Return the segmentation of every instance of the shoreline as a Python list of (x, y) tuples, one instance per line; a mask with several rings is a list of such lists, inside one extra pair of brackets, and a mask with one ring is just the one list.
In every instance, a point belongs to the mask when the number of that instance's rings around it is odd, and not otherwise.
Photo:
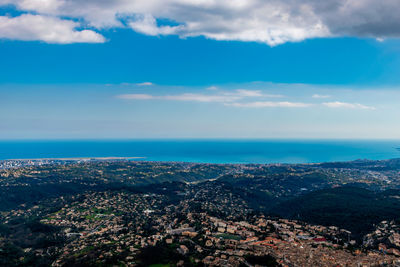
[(144, 159), (147, 157), (72, 157), (70, 158), (26, 158), (6, 159), (1, 159), (0, 161), (31, 161), (50, 160), (69, 161), (88, 160), (86, 161), (95, 160), (120, 160), (139, 159)]
[(200, 161), (195, 161), (173, 160), (151, 160), (146, 157), (70, 157), (72, 158), (66, 157), (62, 158), (26, 158), (4, 159), (0, 159), (0, 163), (7, 161), (20, 161), (24, 162), (33, 161), (107, 161), (130, 160), (135, 160), (142, 159), (143, 162), (173, 163), (182, 163), (205, 164), (228, 165), (267, 165), (312, 165), (328, 163), (345, 163), (354, 162), (383, 161), (400, 160), (400, 157), (392, 157), (379, 159), (363, 158), (344, 160), (321, 161), (309, 162), (251, 162), (222, 162)]

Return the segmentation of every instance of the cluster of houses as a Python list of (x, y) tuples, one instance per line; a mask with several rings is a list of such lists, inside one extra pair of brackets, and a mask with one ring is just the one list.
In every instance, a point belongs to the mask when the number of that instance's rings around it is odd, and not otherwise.
[[(253, 215), (244, 220), (234, 220), (213, 216), (205, 212), (194, 212), (190, 210), (190, 203), (188, 199), (181, 201), (178, 205), (167, 203), (163, 196), (152, 194), (136, 194), (124, 192), (105, 192), (101, 193), (86, 193), (80, 200), (67, 205), (58, 211), (47, 216), (41, 223), (54, 225), (62, 228), (68, 240), (67, 244), (61, 248), (60, 257), (54, 262), (53, 266), (61, 266), (72, 257), (92, 257), (97, 261), (101, 262), (118, 255), (123, 263), (129, 266), (134, 266), (142, 249), (153, 246), (174, 246), (178, 254), (208, 266), (238, 266), (242, 264), (251, 265), (247, 260), (248, 255), (259, 256), (270, 255), (282, 266), (350, 266), (378, 266), (385, 264), (394, 266), (400, 263), (396, 255), (390, 254), (381, 247), (367, 251), (357, 250), (349, 251), (348, 246), (356, 241), (349, 239), (349, 232), (334, 226), (329, 227), (309, 224), (293, 220), (267, 218), (261, 215)], [(399, 241), (397, 235), (393, 235), (393, 240)], [(184, 265), (181, 260), (173, 264)]]

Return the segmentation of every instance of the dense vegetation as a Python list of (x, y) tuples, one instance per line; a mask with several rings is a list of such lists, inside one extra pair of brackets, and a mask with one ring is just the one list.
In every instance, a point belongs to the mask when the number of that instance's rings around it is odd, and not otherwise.
[(354, 235), (359, 237), (373, 229), (373, 225), (378, 223), (383, 220), (388, 220), (395, 219), (400, 217), (400, 199), (398, 198), (400, 191), (395, 190), (391, 190), (383, 192), (373, 192), (365, 189), (353, 187), (337, 187), (339, 188), (326, 189), (312, 192), (283, 202), (271, 209), (271, 212), (281, 216), (294, 218), (314, 224), (333, 225), (352, 231)]

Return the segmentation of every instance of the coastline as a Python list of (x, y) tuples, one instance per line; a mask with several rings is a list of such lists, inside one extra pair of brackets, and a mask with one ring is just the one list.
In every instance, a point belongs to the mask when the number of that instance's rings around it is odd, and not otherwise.
[(110, 160), (121, 160), (140, 159), (144, 159), (147, 157), (69, 157), (57, 158), (47, 157), (45, 158), (17, 158), (1, 159), (0, 161), (42, 161), (47, 160), (70, 161), (89, 160), (105, 160), (103, 161)]
[(62, 161), (117, 160), (139, 160), (165, 162), (180, 162), (226, 164), (264, 164), (279, 163), (286, 164), (336, 162), (350, 161), (360, 159), (379, 160), (400, 158), (400, 153), (398, 149), (400, 141), (328, 141), (316, 140), (307, 142), (296, 140), (275, 141), (271, 140), (202, 140), (192, 141), (188, 140), (174, 141), (142, 141), (138, 140), (124, 141), (99, 141), (46, 141), (0, 142), (0, 161), (10, 160), (23, 162), (32, 161)]

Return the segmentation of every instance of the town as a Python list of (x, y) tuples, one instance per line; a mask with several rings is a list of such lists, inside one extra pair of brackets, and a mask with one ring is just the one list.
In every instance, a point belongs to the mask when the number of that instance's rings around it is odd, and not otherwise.
[[(304, 215), (286, 216), (278, 211), (286, 209), (286, 200), (299, 202), (303, 195), (322, 193), (335, 194), (340, 189), (351, 190), (350, 195), (361, 194), (365, 189), (344, 186), (357, 178), (355, 173), (361, 173), (358, 183), (377, 192), (369, 191), (373, 198), (385, 194), (377, 208), (389, 205), (395, 210), (399, 198), (396, 187), (398, 171), (391, 162), (369, 162), (367, 167), (353, 166), (361, 163), (348, 163), (345, 168), (315, 165), (223, 165), (184, 163), (138, 162), (118, 161), (85, 162), (9, 168), (1, 171), (2, 209), (0, 219), (0, 265), (15, 266), (31, 265), (54, 266), (223, 266), (400, 266), (400, 228), (396, 217), (391, 219), (392, 213), (382, 213), (371, 225), (359, 220), (348, 228), (339, 220), (323, 224), (313, 223), (319, 219)], [(382, 164), (391, 165), (391, 168), (382, 168)]]

